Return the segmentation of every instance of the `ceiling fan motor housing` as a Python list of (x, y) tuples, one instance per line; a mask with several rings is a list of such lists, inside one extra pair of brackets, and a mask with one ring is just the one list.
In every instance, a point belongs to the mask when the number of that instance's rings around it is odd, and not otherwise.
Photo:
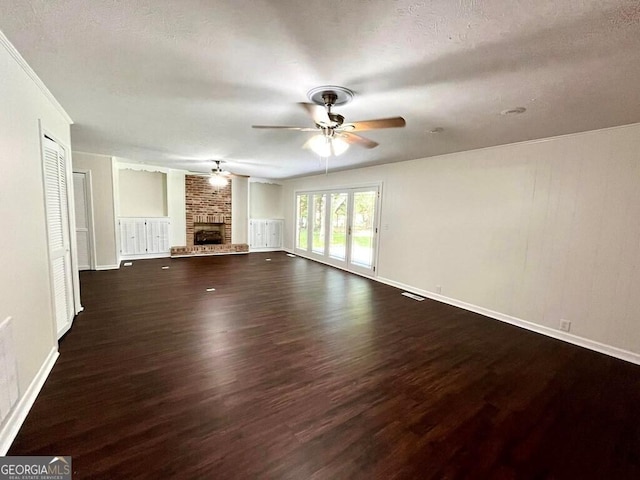
[(311, 89), (307, 94), (310, 101), (322, 106), (339, 106), (348, 103), (353, 99), (354, 95), (353, 91), (344, 87), (328, 85), (329, 86), (322, 86)]

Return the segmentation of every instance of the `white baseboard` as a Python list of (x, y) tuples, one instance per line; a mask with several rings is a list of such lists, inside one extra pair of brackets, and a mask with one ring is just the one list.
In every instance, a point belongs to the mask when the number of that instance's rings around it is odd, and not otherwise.
[(373, 279), (385, 284), (428, 298), (476, 313), (547, 336), (595, 351), (636, 364), (640, 365), (640, 354), (612, 346), (545, 326), (537, 324), (472, 304), (431, 292), (420, 289), (388, 279), (381, 277), (373, 278)]
[(640, 365), (640, 354), (602, 343), (545, 326), (534, 323), (472, 304), (421, 289), (382, 277), (365, 275), (326, 263), (320, 260), (302, 255), (291, 249), (283, 248), (285, 252), (294, 254), (300, 257), (353, 273), (418, 295), (476, 313), (547, 336), (608, 355), (632, 363)]
[(283, 251), (284, 251), (284, 249), (280, 247), (278, 248), (250, 248), (249, 252), (252, 253), (270, 252)]
[(76, 318), (74, 317), (71, 321), (67, 322), (67, 324), (61, 329), (57, 332), (57, 336), (58, 340), (70, 330), (73, 324), (73, 320)]
[(115, 270), (120, 268), (120, 264), (115, 264), (117, 265), (97, 265), (95, 269), (96, 271), (111, 270)]
[(51, 371), (59, 355), (57, 348), (54, 347), (50, 352), (24, 394), (23, 394), (14, 408), (7, 418), (5, 424), (0, 432), (0, 456), (4, 456), (7, 452), (12, 444), (43, 386)]

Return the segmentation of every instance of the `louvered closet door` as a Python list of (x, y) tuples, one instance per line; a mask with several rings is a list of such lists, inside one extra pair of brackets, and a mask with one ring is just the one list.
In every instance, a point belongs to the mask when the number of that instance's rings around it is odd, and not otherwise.
[(132, 255), (143, 254), (147, 252), (145, 224), (145, 220), (135, 218), (127, 219), (123, 218), (119, 220), (120, 228), (121, 254), (126, 255)]
[(165, 219), (146, 219), (147, 229), (146, 235), (147, 247), (147, 253), (167, 253), (170, 251), (169, 240), (169, 221)]
[(71, 269), (70, 242), (70, 235), (67, 194), (67, 176), (66, 161), (64, 150), (55, 142), (45, 136), (44, 141), (44, 176), (48, 239), (55, 315), (58, 337), (68, 329), (73, 319), (73, 295)]

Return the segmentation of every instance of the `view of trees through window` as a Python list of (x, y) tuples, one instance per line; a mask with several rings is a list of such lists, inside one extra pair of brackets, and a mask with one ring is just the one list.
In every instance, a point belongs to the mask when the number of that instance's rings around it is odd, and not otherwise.
[(343, 191), (299, 193), (296, 198), (296, 248), (342, 262), (347, 261), (351, 264), (368, 269), (373, 267), (376, 231), (375, 225), (378, 191), (376, 187), (369, 189), (348, 189)]

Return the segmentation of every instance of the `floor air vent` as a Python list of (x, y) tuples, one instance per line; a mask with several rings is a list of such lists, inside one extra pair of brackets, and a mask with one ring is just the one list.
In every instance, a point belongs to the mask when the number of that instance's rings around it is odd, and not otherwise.
[(414, 294), (409, 292), (403, 292), (402, 295), (408, 297), (417, 301), (421, 301), (425, 300), (425, 298)]

